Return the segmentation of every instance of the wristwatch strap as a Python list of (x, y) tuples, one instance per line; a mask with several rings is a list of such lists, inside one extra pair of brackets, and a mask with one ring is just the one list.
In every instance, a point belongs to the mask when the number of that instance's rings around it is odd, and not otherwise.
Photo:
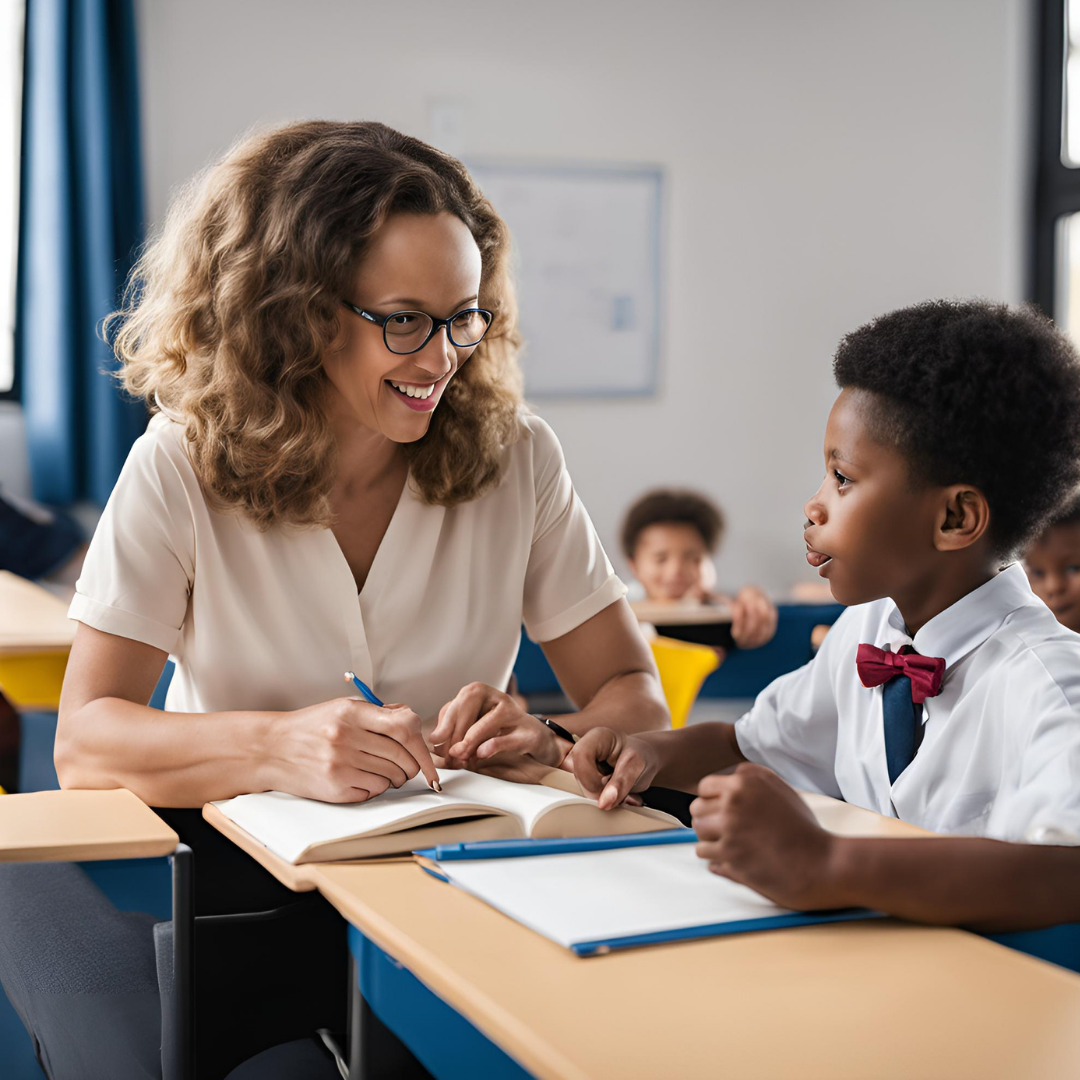
[(549, 718), (539, 714), (531, 714), (538, 720), (552, 731), (556, 736), (572, 743), (576, 743), (579, 739), (578, 735), (572, 733), (562, 726)]

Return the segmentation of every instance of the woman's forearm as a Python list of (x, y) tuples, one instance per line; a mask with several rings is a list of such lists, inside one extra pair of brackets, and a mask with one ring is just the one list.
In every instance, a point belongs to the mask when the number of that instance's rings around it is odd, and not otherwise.
[(670, 727), (670, 716), (656, 675), (643, 671), (635, 671), (616, 676), (608, 680), (579, 712), (558, 717), (558, 722), (577, 735), (597, 727), (608, 727), (628, 733), (638, 733), (661, 730)]
[(275, 787), (279, 772), (272, 750), (274, 721), (283, 714), (263, 712), (234, 712), (195, 714), (163, 712), (122, 699), (105, 697), (91, 701), (69, 715), (61, 715), (53, 758), (62, 788), (128, 788), (149, 805), (165, 807), (196, 807), (210, 801)]

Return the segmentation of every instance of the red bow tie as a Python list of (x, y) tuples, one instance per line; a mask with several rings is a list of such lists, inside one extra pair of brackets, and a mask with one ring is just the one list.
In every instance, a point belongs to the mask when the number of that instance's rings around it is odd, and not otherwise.
[(859, 676), (864, 686), (873, 687), (886, 683), (898, 675), (905, 675), (910, 679), (912, 700), (916, 704), (922, 704), (927, 697), (937, 696), (940, 692), (946, 663), (943, 658), (923, 656), (914, 652), (889, 652), (868, 644), (859, 644), (857, 652), (856, 664)]

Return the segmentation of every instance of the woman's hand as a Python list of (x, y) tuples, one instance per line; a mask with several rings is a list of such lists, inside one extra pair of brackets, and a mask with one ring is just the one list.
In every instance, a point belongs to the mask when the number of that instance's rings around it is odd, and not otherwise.
[(550, 729), (516, 703), (512, 696), (485, 684), (476, 682), (466, 686), (440, 710), (438, 721), (428, 740), (450, 767), (492, 771), (488, 766), (497, 767), (501, 776), (508, 761), (527, 757), (543, 766), (559, 768), (572, 745), (555, 735)]
[(361, 802), (374, 797), (422, 772), (429, 783), (438, 779), (436, 768), (422, 736), (420, 718), (404, 705), (390, 705), (381, 708), (357, 698), (340, 698), (281, 715), (272, 724), (270, 740), (271, 774), (275, 788), (297, 795), (335, 803)]
[(742, 588), (731, 601), (732, 617), (732, 637), (739, 648), (750, 649), (759, 647), (769, 642), (776, 633), (778, 614), (776, 606), (761, 589), (753, 585), (747, 585)]

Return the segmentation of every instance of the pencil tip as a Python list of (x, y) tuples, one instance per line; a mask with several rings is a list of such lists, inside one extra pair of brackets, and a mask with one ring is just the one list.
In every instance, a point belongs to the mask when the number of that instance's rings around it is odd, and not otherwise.
[(344, 680), (347, 682), (352, 682), (355, 677), (354, 673), (352, 671), (348, 671), (344, 673)]

